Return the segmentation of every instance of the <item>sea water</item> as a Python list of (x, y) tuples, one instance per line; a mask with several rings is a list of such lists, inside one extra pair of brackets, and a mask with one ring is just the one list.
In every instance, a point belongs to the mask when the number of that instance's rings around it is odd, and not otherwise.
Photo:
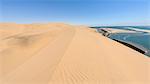
[[(109, 26), (105, 27), (106, 28), (110, 28), (121, 29), (133, 31), (137, 32), (135, 33), (116, 33), (110, 34), (109, 38), (116, 40), (122, 41), (128, 43), (137, 47), (145, 51), (146, 51), (145, 55), (150, 56), (150, 32), (147, 32), (139, 31), (139, 29), (144, 30), (150, 30), (150, 27), (148, 26), (113, 26), (109, 27), (111, 26), (107, 27)], [(96, 27), (99, 28), (105, 28), (103, 27)], [(135, 30), (138, 29), (138, 31)]]
[(117, 33), (115, 34), (111, 34), (109, 37), (109, 38), (122, 41), (126, 42), (130, 44), (134, 44), (134, 46), (138, 47), (147, 52), (145, 54), (149, 56), (150, 56), (150, 34), (148, 33)]

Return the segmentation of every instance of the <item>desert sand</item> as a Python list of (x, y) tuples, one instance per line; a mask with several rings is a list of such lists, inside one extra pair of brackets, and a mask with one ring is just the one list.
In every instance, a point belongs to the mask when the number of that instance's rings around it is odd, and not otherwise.
[(146, 56), (121, 44), (101, 35), (94, 30), (89, 28), (85, 26), (74, 26), (62, 23), (37, 24), (25, 24), (5, 23), (1, 23), (0, 26), (0, 84), (150, 84), (150, 59)]

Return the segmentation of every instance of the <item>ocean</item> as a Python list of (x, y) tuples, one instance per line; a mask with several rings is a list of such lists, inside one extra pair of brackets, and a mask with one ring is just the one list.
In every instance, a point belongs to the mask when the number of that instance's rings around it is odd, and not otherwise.
[(108, 36), (110, 38), (114, 40), (124, 42), (134, 46), (144, 51), (144, 54), (150, 57), (150, 32), (146, 32), (149, 31), (150, 31), (150, 27), (148, 26), (106, 26), (104, 27), (94, 27), (97, 28), (110, 28), (121, 29), (133, 31), (136, 31), (136, 33), (113, 33)]

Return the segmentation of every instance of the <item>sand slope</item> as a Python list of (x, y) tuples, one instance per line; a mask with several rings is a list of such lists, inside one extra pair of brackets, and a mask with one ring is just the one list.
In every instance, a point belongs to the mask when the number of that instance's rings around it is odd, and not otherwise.
[(32, 24), (28, 25), (6, 24), (0, 24), (0, 57), (1, 63), (0, 71), (1, 69), (0, 78), (0, 84), (150, 84), (150, 75), (149, 71), (150, 67), (150, 62), (149, 58), (125, 46), (107, 38), (95, 32), (95, 30), (85, 27), (77, 26), (73, 26), (60, 23), (55, 23), (51, 24)]

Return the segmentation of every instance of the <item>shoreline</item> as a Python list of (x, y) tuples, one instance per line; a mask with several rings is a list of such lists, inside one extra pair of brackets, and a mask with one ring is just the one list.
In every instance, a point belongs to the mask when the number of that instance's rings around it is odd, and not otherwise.
[[(147, 53), (150, 53), (150, 50), (147, 49), (138, 44), (125, 40), (118, 39), (112, 38), (109, 37), (112, 37), (110, 36), (114, 34), (127, 33), (134, 33), (132, 34), (137, 33), (142, 32), (140, 33), (145, 32), (150, 32), (148, 30), (146, 31), (147, 30), (143, 31), (136, 31), (132, 30), (134, 31), (130, 30), (132, 31), (128, 30), (120, 29), (106, 28), (99, 28), (101, 29), (97, 29), (97, 33), (98, 32), (105, 36), (120, 43), (125, 45), (139, 52), (148, 56), (149, 58), (150, 54)], [(140, 28), (139, 30), (141, 30)]]

